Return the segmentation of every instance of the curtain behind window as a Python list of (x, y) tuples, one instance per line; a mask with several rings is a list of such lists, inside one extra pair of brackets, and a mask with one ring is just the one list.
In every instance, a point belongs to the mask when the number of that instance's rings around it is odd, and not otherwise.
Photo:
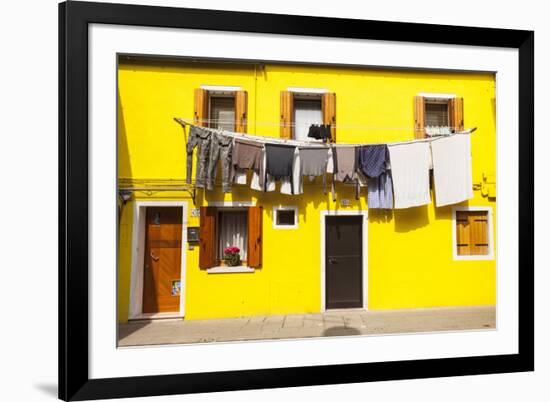
[(294, 138), (298, 140), (313, 140), (313, 138), (309, 138), (307, 137), (309, 130), (310, 124), (322, 124), (323, 122), (321, 106), (321, 100), (309, 100), (295, 99), (294, 103), (295, 117), (295, 123)]
[(218, 128), (230, 131), (235, 131), (235, 99), (232, 97), (210, 97), (210, 118), (211, 120), (210, 127), (214, 128)]
[(218, 225), (219, 235), (219, 245), (218, 254), (220, 259), (223, 258), (223, 251), (226, 247), (235, 246), (241, 250), (240, 255), (242, 260), (247, 260), (247, 211), (243, 210), (244, 211), (220, 211), (219, 226)]
[(425, 123), (426, 133), (431, 136), (432, 135), (443, 135), (451, 133), (449, 121), (448, 103), (433, 103), (427, 102), (425, 108)]

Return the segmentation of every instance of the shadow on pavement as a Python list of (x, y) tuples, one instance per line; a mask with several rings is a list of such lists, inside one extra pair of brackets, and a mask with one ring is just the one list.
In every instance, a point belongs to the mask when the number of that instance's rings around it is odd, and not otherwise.
[(119, 341), (125, 338), (133, 333), (142, 329), (151, 323), (150, 321), (137, 321), (139, 322), (134, 322), (123, 324), (118, 324), (117, 339)]
[(359, 329), (342, 326), (334, 326), (336, 327), (331, 327), (323, 331), (323, 336), (344, 336), (359, 335), (362, 333), (358, 330)]

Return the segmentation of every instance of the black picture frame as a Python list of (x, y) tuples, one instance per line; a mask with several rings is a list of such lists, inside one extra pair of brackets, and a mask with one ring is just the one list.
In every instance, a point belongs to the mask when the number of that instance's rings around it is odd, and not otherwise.
[[(81, 2), (72, 1), (59, 4), (59, 398), (66, 400), (82, 400), (282, 387), (481, 374), (529, 371), (534, 370), (534, 32), (517, 30), (297, 16), (148, 6)], [(519, 52), (519, 125), (518, 129), (519, 149), (519, 216), (519, 257), (518, 261), (519, 289), (519, 341), (518, 354), (318, 366), (100, 379), (89, 379), (88, 319), (88, 150), (88, 25), (92, 23), (265, 33), (466, 45), (516, 48)]]

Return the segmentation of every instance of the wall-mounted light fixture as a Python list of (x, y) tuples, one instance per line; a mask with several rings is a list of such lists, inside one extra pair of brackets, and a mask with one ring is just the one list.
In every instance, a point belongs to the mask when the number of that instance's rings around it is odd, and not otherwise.
[(119, 190), (118, 194), (121, 200), (123, 205), (131, 198), (132, 194), (132, 192), (128, 190), (126, 190), (122, 189), (124, 190)]

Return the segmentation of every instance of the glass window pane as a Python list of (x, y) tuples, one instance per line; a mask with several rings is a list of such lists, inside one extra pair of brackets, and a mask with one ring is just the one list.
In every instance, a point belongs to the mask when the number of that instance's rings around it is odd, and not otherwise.
[(235, 101), (234, 97), (214, 97), (210, 97), (210, 127), (222, 129), (230, 131), (235, 131)]
[(427, 102), (425, 107), (426, 109), (425, 126), (449, 126), (448, 107), (447, 103), (431, 103)]
[(314, 140), (307, 137), (309, 130), (310, 124), (322, 124), (323, 122), (322, 115), (321, 100), (317, 99), (306, 100), (302, 99), (295, 99), (294, 101), (295, 123), (294, 138), (298, 140)]
[(248, 215), (246, 210), (230, 211), (228, 210), (224, 210), (219, 212), (218, 237), (218, 258), (223, 258), (223, 250), (227, 247), (235, 246), (239, 248), (241, 260), (246, 260), (247, 254), (247, 244), (248, 240), (247, 231), (248, 227), (247, 222)]
[(293, 226), (295, 223), (295, 211), (293, 210), (277, 210), (276, 217), (276, 224), (279, 225), (289, 225)]

